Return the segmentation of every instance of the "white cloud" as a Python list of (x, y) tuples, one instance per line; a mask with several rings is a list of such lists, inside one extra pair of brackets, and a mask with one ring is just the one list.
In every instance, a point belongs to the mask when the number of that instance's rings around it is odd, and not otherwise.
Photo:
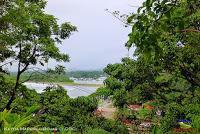
[[(121, 22), (116, 19), (111, 15), (106, 12), (105, 9), (108, 9), (112, 11), (117, 10), (121, 11), (123, 13), (127, 13), (131, 12), (136, 11), (136, 8), (130, 6), (132, 5), (137, 6), (141, 5), (143, 0), (131, 1), (133, 0), (71, 0), (48, 0), (48, 4), (45, 12), (55, 15), (59, 20), (59, 22), (69, 21), (73, 24), (77, 26), (79, 32), (74, 34), (70, 39), (64, 41), (63, 46), (60, 47), (63, 52), (67, 52), (71, 58), (71, 62), (64, 65), (72, 69), (79, 69), (84, 70), (93, 69), (97, 69), (105, 67), (108, 63), (112, 63), (119, 62), (121, 58), (127, 55), (127, 51), (124, 46), (124, 43), (127, 41), (130, 28), (124, 28)], [(54, 65), (53, 62), (48, 65)]]

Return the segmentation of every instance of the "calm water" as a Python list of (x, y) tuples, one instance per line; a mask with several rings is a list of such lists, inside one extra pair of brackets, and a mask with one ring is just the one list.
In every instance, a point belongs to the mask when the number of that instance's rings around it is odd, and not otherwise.
[(72, 79), (75, 83), (84, 84), (101, 84), (99, 85), (103, 84), (103, 81), (107, 78), (105, 77), (99, 77), (98, 79), (88, 78), (77, 78), (79, 79), (71, 77), (70, 79)]
[[(84, 86), (67, 85), (66, 85), (62, 86), (67, 90), (67, 94), (72, 98), (75, 98), (81, 96), (87, 96), (95, 92), (98, 87)], [(39, 93), (43, 92), (43, 88), (44, 89), (51, 84), (35, 83), (31, 82), (27, 82), (23, 84), (26, 85), (28, 88), (33, 89), (34, 89)], [(78, 83), (85, 84), (84, 81), (79, 81), (81, 82), (75, 82)], [(99, 84), (99, 81), (98, 83), (94, 83), (94, 81), (92, 81), (92, 84)], [(91, 83), (87, 81), (87, 85), (89, 83)]]

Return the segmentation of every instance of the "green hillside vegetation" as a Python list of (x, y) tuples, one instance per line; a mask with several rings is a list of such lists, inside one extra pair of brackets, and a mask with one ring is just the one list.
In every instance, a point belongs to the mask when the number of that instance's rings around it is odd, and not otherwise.
[[(119, 109), (117, 118), (126, 124), (131, 124), (132, 131), (138, 132), (142, 132), (140, 129), (142, 124), (146, 123), (146, 134), (150, 129), (154, 133), (158, 134), (195, 133), (200, 133), (200, 126), (199, 122), (200, 116), (200, 46), (200, 29), (199, 25), (200, 19), (200, 1), (196, 0), (178, 0), (172, 1), (146, 0), (136, 13), (129, 16), (128, 19), (128, 24), (132, 26), (132, 31), (129, 35), (129, 39), (126, 45), (127, 48), (136, 47), (134, 54), (138, 59), (132, 59), (128, 57), (123, 58), (122, 63), (109, 65), (103, 70), (108, 74), (108, 78), (105, 81), (106, 87), (110, 92), (115, 106)], [(125, 112), (131, 110), (133, 112)]]
[[(26, 72), (22, 74), (20, 80), (22, 81), (37, 82), (41, 82), (58, 83), (64, 83), (68, 84), (73, 83), (73, 80), (70, 79), (70, 77), (76, 78), (78, 79), (83, 78), (83, 79), (87, 78), (96, 79), (103, 76), (107, 76), (106, 75), (103, 71), (75, 71), (65, 72), (60, 74), (53, 72), (54, 73), (50, 73), (47, 71), (45, 72), (40, 71), (36, 72)], [(8, 75), (5, 76), (8, 77), (11, 79), (16, 79), (17, 73), (16, 73), (13, 72)]]
[[(70, 58), (66, 53), (61, 53), (58, 46), (65, 40), (69, 38), (71, 34), (77, 31), (77, 28), (68, 22), (58, 24), (57, 20), (54, 15), (47, 14), (44, 10), (48, 1), (42, 0), (4, 0), (0, 2), (0, 134), (50, 134), (54, 133), (63, 134), (127, 134), (131, 133), (136, 134), (144, 133), (163, 134), (200, 134), (200, 0), (145, 0), (141, 7), (135, 13), (131, 13), (126, 20), (125, 25), (132, 28), (127, 42), (125, 46), (128, 50), (133, 47), (137, 49), (133, 52), (134, 58), (128, 57), (122, 58), (121, 63), (111, 64), (104, 68), (104, 72), (98, 71), (78, 71), (67, 74), (64, 66), (58, 65), (54, 68), (44, 72), (30, 71), (31, 69), (39, 64), (43, 66), (51, 60), (59, 62), (69, 62)], [(105, 72), (108, 79), (104, 80), (105, 86), (100, 88), (94, 93), (86, 97), (70, 98), (67, 94), (67, 90), (60, 86), (56, 86), (48, 87), (40, 94), (33, 90), (31, 90), (22, 84), (27, 80), (37, 82), (73, 82), (68, 77), (85, 78), (96, 78), (100, 76), (104, 76)], [(116, 116), (111, 119), (102, 114), (107, 112), (98, 107), (100, 102), (108, 103), (114, 105), (114, 115)], [(17, 64), (16, 73), (12, 74), (7, 70), (7, 66), (12, 67)], [(112, 14), (119, 19), (125, 15), (118, 15), (117, 11)], [(32, 131), (23, 128), (35, 128)], [(50, 128), (45, 130), (40, 128)]]
[[(58, 83), (73, 83), (73, 79), (72, 81), (68, 76), (69, 75), (63, 74), (55, 74), (41, 73), (43, 72), (39, 73), (33, 73), (33, 75), (30, 71), (29, 73), (25, 73), (22, 75), (20, 80), (22, 81), (37, 82)], [(16, 73), (12, 73), (9, 75), (6, 76), (9, 77), (9, 78), (14, 80), (15, 78), (16, 80)]]
[[(24, 127), (37, 128), (37, 129), (46, 127), (52, 129), (57, 128), (57, 133), (65, 133), (70, 132), (76, 134), (81, 133), (85, 133), (100, 132), (98, 133), (107, 132), (115, 133), (119, 132), (123, 134), (127, 133), (127, 129), (122, 123), (115, 121), (104, 119), (105, 118), (95, 116), (93, 113), (96, 109), (98, 105), (97, 99), (93, 97), (81, 97), (74, 99), (69, 98), (67, 95), (67, 91), (61, 87), (53, 88), (47, 88), (42, 94), (38, 94), (35, 90), (30, 90), (25, 87), (21, 85), (19, 93), (23, 91), (22, 95), (17, 97), (11, 106), (11, 110), (9, 111), (4, 109), (8, 98), (0, 96), (1, 98), (1, 104), (0, 111), (1, 109), (0, 117), (1, 127), (0, 132), (3, 134), (9, 134), (14, 133), (12, 134), (23, 133), (32, 133), (36, 134), (43, 133), (50, 134), (54, 130), (48, 130), (44, 131), (42, 130), (38, 130), (32, 131), (26, 130), (16, 131), (18, 130), (8, 131), (4, 130), (3, 128), (7, 129), (12, 128), (20, 129), (20, 127)], [(4, 90), (10, 87), (5, 82), (3, 87), (0, 88)], [(25, 97), (22, 97), (24, 93)]]
[(107, 76), (105, 75), (107, 74), (102, 71), (69, 71), (71, 72), (67, 72), (67, 75), (71, 77), (78, 78), (91, 78), (96, 79), (103, 76)]

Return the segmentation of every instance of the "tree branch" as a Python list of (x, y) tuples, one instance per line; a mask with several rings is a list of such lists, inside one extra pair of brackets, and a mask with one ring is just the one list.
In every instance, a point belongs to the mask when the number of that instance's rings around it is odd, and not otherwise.
[(185, 30), (180, 30), (180, 32), (195, 32), (200, 33), (200, 30), (192, 29), (183, 29)]
[(113, 14), (114, 13), (108, 10), (105, 10), (109, 13), (121, 22), (127, 26), (134, 26), (130, 24), (129, 23), (124, 21), (124, 20), (117, 16)]
[(29, 77), (25, 80), (19, 83), (22, 84), (26, 82), (30, 81), (30, 80), (33, 75), (34, 74), (37, 72), (33, 72), (33, 73), (31, 73)]
[(12, 62), (16, 61), (14, 60), (7, 62), (1, 65), (0, 66), (1, 67), (2, 67), (8, 64), (12, 64)]
[(27, 70), (27, 68), (29, 65), (31, 60), (34, 56), (36, 52), (36, 44), (35, 44), (32, 55), (30, 56), (26, 64), (25, 63), (25, 67), (19, 72), (22, 73)]

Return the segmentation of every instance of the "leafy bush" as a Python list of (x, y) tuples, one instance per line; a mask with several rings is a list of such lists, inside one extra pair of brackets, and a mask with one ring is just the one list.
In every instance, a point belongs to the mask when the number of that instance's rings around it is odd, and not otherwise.
[[(37, 106), (33, 106), (29, 108), (26, 113), (25, 113), (21, 116), (17, 114), (13, 113), (11, 113), (11, 110), (7, 111), (6, 109), (2, 112), (0, 112), (0, 133), (5, 134), (16, 134), (21, 133), (18, 129), (22, 128), (20, 127), (24, 127), (28, 124), (33, 120), (33, 114), (37, 109), (38, 111), (38, 107)], [(17, 130), (12, 130), (13, 128)]]
[(155, 106), (153, 107), (158, 106), (158, 103), (156, 101), (149, 101), (143, 104), (144, 105)]
[(86, 134), (111, 134), (111, 133), (106, 131), (102, 129), (90, 129), (91, 130), (87, 130), (87, 132), (84, 133)]
[(151, 111), (149, 111), (149, 110), (145, 108), (143, 108), (139, 109), (136, 113), (136, 117), (143, 120), (143, 119), (147, 119), (151, 118)]
[(113, 97), (112, 98), (115, 106), (120, 107), (118, 108), (123, 108), (126, 103), (127, 105), (127, 91), (123, 89), (119, 89), (121, 90), (116, 90), (114, 93)]
[(109, 89), (104, 87), (101, 87), (97, 89), (95, 93), (90, 96), (94, 95), (92, 96), (98, 96), (96, 97), (101, 96), (106, 98), (112, 95), (112, 90)]
[(122, 109), (118, 109), (117, 114), (116, 112), (116, 116), (115, 114), (117, 120), (121, 120), (126, 119), (135, 120), (136, 118), (135, 114), (130, 110), (126, 108), (120, 108)]

